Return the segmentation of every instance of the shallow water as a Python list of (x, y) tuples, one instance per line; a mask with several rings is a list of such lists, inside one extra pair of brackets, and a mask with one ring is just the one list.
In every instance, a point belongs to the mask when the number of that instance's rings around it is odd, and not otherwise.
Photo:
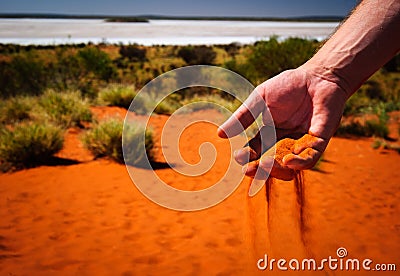
[(102, 20), (82, 19), (0, 19), (0, 43), (31, 44), (49, 44), (82, 43), (92, 42), (97, 43), (103, 42), (128, 44), (135, 43), (146, 45), (155, 45), (160, 44), (173, 45), (196, 44), (225, 44), (233, 42), (246, 43), (252, 43), (258, 40), (267, 39), (271, 36), (276, 36), (280, 38), (297, 37), (322, 40), (335, 30), (338, 23), (306, 22), (262, 22), (240, 21), (207, 21), (185, 20), (151, 20), (147, 23), (109, 23)]

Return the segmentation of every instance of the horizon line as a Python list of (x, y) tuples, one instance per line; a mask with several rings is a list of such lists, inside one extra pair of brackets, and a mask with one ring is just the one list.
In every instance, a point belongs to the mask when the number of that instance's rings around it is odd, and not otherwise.
[(0, 13), (0, 18), (10, 18), (16, 19), (29, 18), (36, 19), (34, 18), (53, 19), (132, 19), (132, 18), (148, 20), (156, 19), (173, 20), (221, 20), (228, 21), (226, 20), (241, 21), (239, 20), (248, 21), (326, 21), (341, 21), (346, 17), (335, 15), (309, 15), (301, 16), (279, 17), (265, 16), (267, 17), (253, 16), (201, 16), (203, 15), (195, 16), (184, 16), (148, 14), (142, 15), (118, 15), (96, 14), (78, 14), (56, 13)]

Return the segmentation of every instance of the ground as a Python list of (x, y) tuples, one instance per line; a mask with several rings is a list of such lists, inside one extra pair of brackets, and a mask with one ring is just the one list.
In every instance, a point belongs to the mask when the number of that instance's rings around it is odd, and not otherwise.
[[(200, 211), (187, 212), (175, 211), (159, 206), (145, 197), (132, 182), (125, 166), (105, 159), (94, 160), (90, 153), (84, 149), (79, 140), (82, 130), (71, 129), (67, 132), (65, 146), (58, 156), (77, 161), (39, 167), (0, 175), (0, 275), (243, 275), (263, 275), (257, 268), (257, 261), (267, 253), (269, 259), (314, 258), (318, 260), (329, 257), (338, 258), (336, 251), (342, 246), (348, 253), (346, 258), (373, 259), (371, 267), (378, 263), (395, 263), (400, 271), (400, 172), (399, 168), (400, 156), (397, 152), (371, 148), (373, 138), (363, 139), (332, 138), (318, 171), (306, 171), (305, 178), (304, 228), (299, 224), (299, 207), (296, 201), (293, 181), (274, 181), (268, 208), (264, 190), (251, 199), (246, 195), (251, 179), (245, 177), (232, 195), (216, 206)], [(159, 177), (176, 188), (196, 190), (211, 186), (220, 178), (230, 160), (228, 141), (218, 138), (215, 133), (217, 127), (204, 123), (200, 128), (191, 127), (182, 135), (180, 145), (190, 163), (198, 161), (198, 147), (206, 135), (215, 146), (218, 158), (212, 169), (201, 177), (185, 177), (168, 168), (156, 170)], [(110, 115), (124, 116), (124, 112), (117, 108), (111, 109), (98, 108), (95, 112), (100, 119)], [(168, 116), (153, 116), (151, 123), (156, 132), (161, 129)], [(320, 275), (341, 275), (345, 273), (339, 269), (329, 271), (327, 267)], [(274, 269), (263, 273), (270, 275), (291, 273)], [(244, 137), (233, 140), (233, 148), (244, 144)], [(136, 167), (133, 172), (145, 176), (150, 172)], [(365, 272), (346, 272), (346, 275), (364, 275)], [(386, 271), (385, 275), (397, 275)]]

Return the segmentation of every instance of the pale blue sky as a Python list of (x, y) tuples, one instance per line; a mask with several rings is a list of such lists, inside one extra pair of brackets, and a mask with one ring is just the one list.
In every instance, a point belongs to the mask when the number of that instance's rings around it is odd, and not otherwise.
[(66, 1), (50, 0), (0, 0), (0, 13), (49, 13), (101, 15), (167, 15), (190, 16), (268, 16), (284, 17), (320, 15), (346, 16), (358, 2), (357, 0), (244, 0), (177, 0), (88, 0), (70, 0)]

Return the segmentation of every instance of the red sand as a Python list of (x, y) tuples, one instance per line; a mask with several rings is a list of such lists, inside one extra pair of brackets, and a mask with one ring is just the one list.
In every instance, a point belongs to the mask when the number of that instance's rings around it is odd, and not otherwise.
[[(270, 228), (267, 228), (265, 189), (253, 198), (247, 198), (247, 191), (250, 181), (247, 177), (235, 192), (227, 199), (215, 207), (198, 212), (179, 212), (166, 209), (153, 203), (144, 197), (132, 183), (124, 166), (104, 159), (94, 161), (78, 142), (78, 130), (69, 130), (65, 148), (58, 156), (74, 159), (83, 163), (65, 166), (46, 166), (0, 175), (0, 275), (250, 275), (257, 274), (256, 261), (266, 253), (272, 258), (314, 257), (318, 259), (336, 257), (336, 250), (340, 247), (345, 247), (349, 253), (349, 258), (370, 258), (376, 263), (395, 263), (400, 271), (400, 166), (400, 155), (394, 151), (376, 150), (371, 148), (372, 139), (353, 140), (333, 138), (324, 156), (325, 161), (321, 165), (321, 172), (307, 171), (305, 175), (305, 230), (303, 234), (306, 246), (301, 241), (300, 228), (297, 221), (296, 196), (292, 182), (275, 181), (270, 200), (273, 207), (270, 211)], [(169, 168), (157, 171), (162, 178), (179, 188), (190, 190), (210, 186), (220, 177), (219, 173), (224, 170), (227, 160), (223, 158), (216, 163), (211, 172), (200, 178), (181, 178)], [(196, 128), (191, 127), (181, 137), (182, 149), (200, 144), (201, 135), (196, 135)], [(217, 138), (214, 126), (204, 124), (201, 128), (214, 142), (217, 152), (226, 150), (227, 141)], [(156, 132), (166, 120), (166, 116), (154, 116), (151, 121)], [(351, 272), (325, 270), (321, 275), (353, 275)], [(389, 272), (376, 272), (377, 275), (397, 275)], [(274, 269), (273, 274), (291, 274), (286, 271), (280, 273)]]
[[(315, 141), (316, 137), (309, 134), (305, 134), (300, 138), (296, 140), (295, 139), (287, 138), (281, 140), (276, 143), (274, 147), (275, 151), (274, 161), (275, 163), (270, 173), (270, 176), (283, 180), (290, 180), (294, 179), (298, 172), (288, 168), (283, 164), (283, 158), (288, 155), (293, 155), (295, 152), (295, 148), (298, 144), (299, 146), (304, 145), (308, 145), (314, 141)], [(313, 149), (309, 148), (304, 149), (299, 155), (300, 157), (305, 158), (313, 155), (309, 152)]]

